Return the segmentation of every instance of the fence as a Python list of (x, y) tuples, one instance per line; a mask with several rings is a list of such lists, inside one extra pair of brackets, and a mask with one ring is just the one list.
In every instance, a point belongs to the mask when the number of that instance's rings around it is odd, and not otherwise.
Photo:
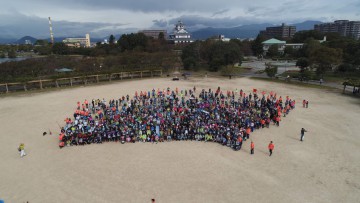
[(21, 83), (10, 83), (0, 84), (0, 93), (6, 93), (20, 91), (25, 91), (37, 89), (41, 90), (47, 88), (57, 88), (69, 86), (81, 85), (85, 85), (93, 83), (97, 83), (105, 81), (119, 80), (128, 79), (148, 77), (161, 77), (163, 73), (162, 70), (144, 70), (142, 71), (136, 71), (122, 72), (107, 74), (91, 75), (75, 77), (64, 78), (54, 79), (46, 79), (29, 81)]

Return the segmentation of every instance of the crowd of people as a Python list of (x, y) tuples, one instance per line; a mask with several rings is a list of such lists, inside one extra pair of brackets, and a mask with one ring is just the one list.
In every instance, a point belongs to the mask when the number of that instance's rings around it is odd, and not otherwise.
[(226, 146), (231, 147), (235, 150), (240, 150), (243, 142), (249, 139), (252, 132), (257, 129), (266, 128), (273, 124), (279, 127), (282, 115), (286, 116), (295, 106), (295, 101), (288, 97), (284, 98), (271, 91), (268, 95), (262, 91), (259, 95), (256, 89), (247, 94), (242, 90), (224, 91), (219, 87), (215, 90), (210, 89), (198, 91), (194, 88), (184, 90), (170, 89), (135, 92), (132, 96), (128, 95), (108, 101), (98, 99), (89, 101), (79, 102), (73, 116), (65, 119), (66, 126), (62, 127), (59, 137), (59, 147), (78, 145), (86, 145), (94, 143), (113, 142), (125, 143), (146, 142), (154, 143), (177, 140), (187, 140), (211, 142), (216, 142)]

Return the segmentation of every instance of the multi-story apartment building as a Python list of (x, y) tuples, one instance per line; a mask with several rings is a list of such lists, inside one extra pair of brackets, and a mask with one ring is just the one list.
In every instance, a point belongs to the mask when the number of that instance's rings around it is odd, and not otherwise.
[(140, 30), (139, 33), (143, 33), (145, 36), (155, 38), (153, 39), (158, 39), (160, 33), (163, 33), (164, 37), (164, 39), (167, 39), (167, 30)]
[(281, 26), (271, 27), (267, 27), (266, 30), (261, 31), (260, 34), (264, 35), (271, 38), (280, 38), (284, 39), (288, 38), (292, 38), (296, 32), (296, 27), (294, 26), (290, 26), (284, 24), (284, 22)]
[(339, 20), (338, 20), (332, 23), (328, 23), (318, 24), (314, 25), (314, 30), (325, 33), (329, 32), (333, 32), (338, 33), (342, 36), (351, 37), (355, 39), (360, 39), (360, 21)]
[(85, 38), (67, 38), (63, 40), (63, 44), (64, 42), (67, 46), (72, 47), (87, 47), (87, 48), (91, 46), (90, 41), (90, 35), (88, 34), (86, 34)]

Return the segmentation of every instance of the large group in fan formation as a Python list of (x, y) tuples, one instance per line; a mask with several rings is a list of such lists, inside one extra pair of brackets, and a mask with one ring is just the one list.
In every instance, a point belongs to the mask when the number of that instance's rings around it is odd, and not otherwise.
[(154, 143), (177, 140), (187, 140), (211, 142), (216, 142), (240, 151), (243, 142), (250, 138), (250, 134), (256, 129), (268, 127), (272, 124), (279, 126), (282, 116), (286, 116), (290, 110), (295, 108), (295, 101), (286, 96), (287, 98), (277, 97), (276, 93), (271, 92), (267, 95), (264, 91), (258, 94), (256, 88), (247, 95), (241, 90), (223, 92), (219, 87), (214, 91), (209, 88), (208, 92), (204, 89), (196, 95), (196, 88), (186, 90), (172, 90), (168, 88), (162, 91), (158, 90), (136, 92), (132, 97), (128, 95), (123, 96), (119, 99), (107, 101), (98, 99), (90, 101), (85, 100), (84, 103), (77, 102), (77, 107), (72, 118), (65, 118), (66, 125), (62, 127), (59, 137), (59, 147), (78, 145), (85, 145), (93, 143), (114, 142), (124, 143), (147, 142)]

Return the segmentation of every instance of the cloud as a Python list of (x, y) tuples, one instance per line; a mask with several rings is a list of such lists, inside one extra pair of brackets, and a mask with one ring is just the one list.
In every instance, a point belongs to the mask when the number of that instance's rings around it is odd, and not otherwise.
[(218, 11), (214, 13), (213, 14), (211, 17), (215, 17), (215, 16), (223, 14), (229, 11), (229, 9), (225, 9)]
[[(11, 15), (7, 14), (3, 15), (0, 15), (0, 30), (3, 30), (0, 33), (0, 37), (7, 38), (18, 37), (16, 38), (22, 37), (26, 35), (42, 38), (48, 38), (50, 34), (49, 33), (49, 26), (47, 18), (42, 18), (34, 16), (30, 16), (22, 15), (16, 12), (16, 15)], [(94, 37), (101, 37), (106, 36), (110, 33), (119, 34), (125, 31), (132, 30), (124, 26), (128, 25), (119, 23), (116, 24), (112, 23), (82, 22), (56, 21), (52, 21), (54, 36), (57, 37), (68, 37), (83, 36), (87, 33)]]
[(167, 20), (163, 19), (159, 20), (153, 20), (153, 27), (161, 27), (161, 28), (169, 26), (168, 25), (168, 24)]
[(283, 22), (288, 24), (300, 22), (304, 20), (314, 20), (329, 21), (340, 19), (358, 20), (360, 5), (359, 0), (342, 0), (341, 5), (338, 4), (338, 0), (282, 0), (270, 0), (266, 1), (260, 0), (224, 0), (220, 1), (210, 0), (185, 0), (179, 1), (157, 0), (138, 0), (134, 1), (124, 0), (60, 0), (33, 0), (29, 1), (24, 0), (8, 1), (0, 7), (0, 36), (17, 36), (30, 35), (47, 37), (49, 32), (47, 17), (52, 16), (55, 36), (83, 36), (86, 32), (94, 36), (98, 36), (123, 33), (142, 29), (157, 28), (172, 30), (174, 25), (178, 20), (182, 20), (190, 30), (207, 27), (234, 27), (240, 25), (266, 23), (279, 24)]
[(169, 20), (169, 24), (172, 25), (176, 24), (178, 20), (179, 20), (183, 21), (189, 30), (193, 30), (206, 27), (224, 28), (229, 27), (234, 27), (242, 25), (250, 24), (255, 23), (259, 23), (263, 22), (259, 19), (258, 19), (251, 17), (237, 17), (231, 18), (233, 17), (214, 18), (208, 17), (204, 17), (197, 15), (184, 15), (177, 18), (174, 18)]

